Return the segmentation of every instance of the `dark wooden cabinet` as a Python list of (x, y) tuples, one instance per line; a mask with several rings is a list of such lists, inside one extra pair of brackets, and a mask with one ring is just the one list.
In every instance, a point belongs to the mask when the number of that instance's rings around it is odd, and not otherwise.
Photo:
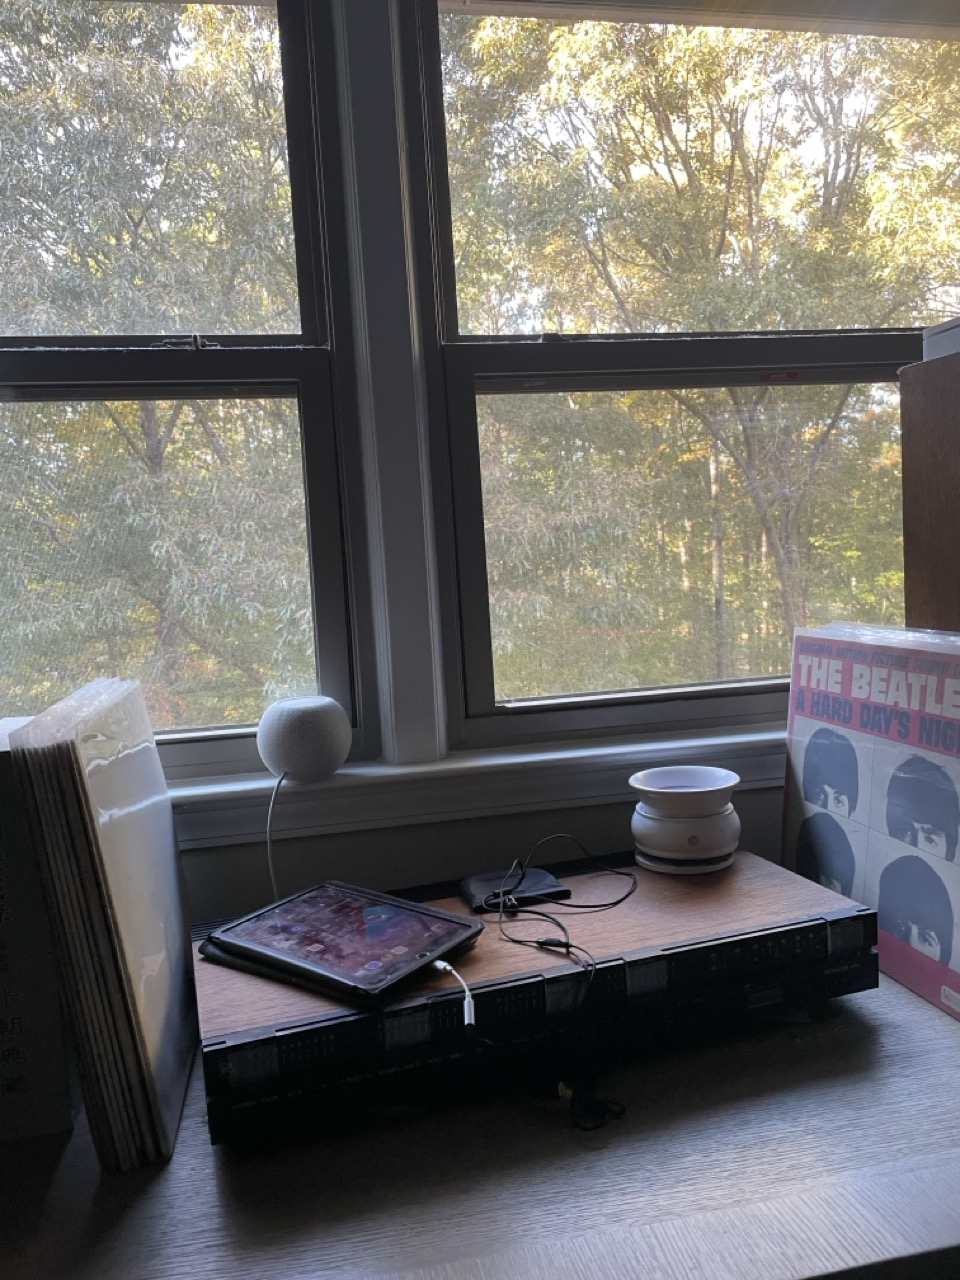
[(905, 625), (960, 632), (960, 352), (904, 367), (900, 372), (901, 401), (905, 594)]

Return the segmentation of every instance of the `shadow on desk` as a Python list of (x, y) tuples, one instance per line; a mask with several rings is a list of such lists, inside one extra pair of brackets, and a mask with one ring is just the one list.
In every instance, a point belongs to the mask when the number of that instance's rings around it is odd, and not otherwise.
[(3, 1244), (15, 1252), (39, 1227), (46, 1199), (72, 1136), (69, 1130), (59, 1134), (27, 1139), (16, 1139), (0, 1143), (0, 1218)]
[[(374, 1276), (421, 1280), (628, 1280), (790, 1280), (853, 1270), (852, 1278), (960, 1275), (953, 1261), (960, 1238), (960, 1110), (956, 1106), (960, 1025), (885, 978), (879, 989), (833, 1002), (822, 1020), (796, 1019), (667, 1048), (652, 1046), (633, 1062), (616, 1062), (598, 1083), (600, 1092), (625, 1104), (624, 1116), (591, 1133), (574, 1129), (561, 1102), (520, 1089), (462, 1099), (333, 1131), (322, 1138), (248, 1148), (210, 1147), (204, 1120), (202, 1080), (196, 1071), (176, 1151), (168, 1167), (130, 1178), (100, 1178), (88, 1137), (79, 1126), (52, 1176), (43, 1162), (0, 1210), (7, 1245), (3, 1280), (132, 1280), (259, 1280)], [(6, 1224), (12, 1210), (22, 1219), (12, 1238)]]
[[(698, 1186), (714, 1177), (703, 1161), (703, 1135), (756, 1131), (758, 1115), (768, 1114), (772, 1122), (800, 1089), (810, 1097), (836, 1088), (841, 1081), (868, 1077), (879, 1053), (877, 1026), (856, 1009), (833, 1001), (815, 1014), (782, 1011), (720, 1034), (689, 1032), (606, 1064), (595, 1081), (595, 1094), (624, 1108), (599, 1129), (578, 1130), (547, 1061), (505, 1058), (501, 1069), (473, 1096), (459, 1095), (437, 1080), (434, 1094), (390, 1111), (375, 1109), (369, 1115), (326, 1130), (217, 1148), (217, 1180), (223, 1202), (231, 1207), (239, 1239), (282, 1239), (326, 1221), (347, 1223), (354, 1214), (359, 1228), (369, 1217), (371, 1204), (386, 1205), (399, 1218), (436, 1199), (469, 1201), (477, 1195), (497, 1197), (506, 1169), (512, 1182), (527, 1188), (521, 1203), (542, 1199), (544, 1186), (554, 1187), (560, 1213), (576, 1213), (576, 1201), (590, 1194), (592, 1176), (610, 1180), (606, 1157), (630, 1159), (641, 1149), (655, 1162), (659, 1151), (669, 1150), (673, 1165), (689, 1164), (684, 1193), (692, 1206), (703, 1202)], [(626, 1175), (638, 1190), (636, 1169)]]

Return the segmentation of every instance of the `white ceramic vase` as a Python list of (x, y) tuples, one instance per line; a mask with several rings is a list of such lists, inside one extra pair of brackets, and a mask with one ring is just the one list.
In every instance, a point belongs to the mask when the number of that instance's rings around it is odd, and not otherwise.
[(653, 870), (674, 874), (701, 874), (723, 869), (731, 864), (739, 839), (741, 824), (730, 797), (740, 778), (732, 771), (716, 767), (677, 765), (649, 769), (633, 774), (628, 781), (639, 797), (631, 822), (638, 864)]

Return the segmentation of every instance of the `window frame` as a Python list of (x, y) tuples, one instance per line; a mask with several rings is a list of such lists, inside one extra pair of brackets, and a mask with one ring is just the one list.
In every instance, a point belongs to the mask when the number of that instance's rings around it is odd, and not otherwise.
[[(684, 334), (468, 335), (459, 333), (440, 52), (439, 9), (484, 13), (490, 10), (544, 17), (600, 16), (653, 21), (694, 21), (698, 16), (724, 25), (769, 26), (798, 25), (797, 10), (790, 0), (732, 0), (720, 5), (694, 0), (622, 0), (614, 5), (579, 0), (413, 0), (402, 28), (406, 108), (414, 174), (419, 295), (429, 342), (424, 357), (431, 399), (437, 540), (448, 549), (439, 563), (450, 745), (470, 750), (530, 742), (639, 733), (670, 735), (733, 725), (746, 726), (785, 720), (789, 677), (495, 702), (476, 403), (480, 394), (796, 383), (898, 382), (899, 368), (922, 359), (922, 328)], [(882, 30), (899, 34), (960, 35), (960, 18), (941, 0), (927, 0), (911, 12), (910, 32), (898, 18), (896, 5), (873, 6), (868, 24), (860, 0), (824, 0), (800, 19), (820, 16), (834, 30)]]
[[(220, 395), (231, 398), (260, 394), (296, 396), (299, 411), (316, 669), (319, 688), (345, 706), (353, 726), (353, 755), (363, 758), (378, 754), (379, 737), (370, 660), (356, 640), (369, 627), (362, 504), (352, 497), (348, 477), (359, 470), (358, 447), (342, 427), (355, 411), (352, 320), (347, 291), (347, 268), (340, 247), (344, 241), (337, 79), (331, 11), (327, 0), (276, 0), (301, 327), (299, 334), (89, 335), (0, 336), (0, 394), (13, 400), (124, 399)], [(261, 771), (255, 744), (255, 725), (170, 730), (157, 733), (162, 758), (173, 774), (198, 777)]]
[[(96, 370), (125, 368), (118, 395), (201, 383), (216, 369), (225, 388), (264, 385), (262, 367), (251, 377), (252, 347), (269, 351), (279, 386), (297, 386), (301, 369), (310, 387), (325, 386), (324, 415), (310, 413), (322, 445), (304, 444), (317, 457), (336, 458), (336, 489), (325, 515), (338, 514), (342, 669), (347, 671), (355, 734), (351, 762), (315, 795), (303, 792), (289, 830), (281, 815), (279, 836), (430, 821), (464, 814), (464, 784), (476, 787), (471, 815), (624, 800), (625, 762), (730, 758), (750, 786), (779, 786), (787, 680), (720, 690), (695, 688), (547, 700), (489, 710), (476, 687), (478, 631), (462, 612), (461, 593), (487, 601), (482, 527), (467, 517), (479, 494), (474, 383), (493, 389), (543, 376), (559, 389), (665, 384), (682, 365), (705, 386), (728, 380), (734, 350), (743, 380), (764, 370), (798, 368), (825, 335), (700, 335), (706, 357), (690, 370), (688, 338), (606, 336), (570, 339), (461, 337), (448, 329), (455, 310), (452, 240), (443, 241), (444, 215), (449, 221), (443, 113), (436, 0), (277, 0), (303, 334), (274, 337), (0, 339), (0, 387), (77, 396), (106, 380)], [(196, 847), (261, 839), (270, 785), (257, 756), (252, 726), (158, 734), (182, 823), (197, 813)], [(863, 330), (852, 333), (837, 377), (887, 376), (922, 357), (921, 330), (886, 331), (870, 351)], [(424, 482), (399, 493), (389, 447), (400, 448)], [(921, 0), (910, 12), (915, 21), (952, 18), (943, 0)], [(411, 567), (386, 560), (399, 532), (411, 529), (410, 508), (421, 519), (402, 556)], [(382, 336), (368, 334), (374, 323), (398, 333), (385, 368)], [(309, 330), (305, 289), (325, 271), (328, 288), (311, 293), (314, 330)], [(729, 0), (729, 11), (769, 10), (768, 0)], [(824, 0), (820, 7), (854, 13), (861, 0)], [(660, 0), (659, 13), (708, 8)], [(393, 404), (399, 399), (409, 419), (398, 433)], [(608, 6), (651, 13), (650, 3)], [(790, 351), (784, 339), (804, 340)]]

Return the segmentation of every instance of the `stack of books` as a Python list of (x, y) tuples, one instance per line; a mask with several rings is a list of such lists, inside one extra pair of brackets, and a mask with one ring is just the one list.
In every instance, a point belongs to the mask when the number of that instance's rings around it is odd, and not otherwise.
[(47, 903), (62, 993), (77, 1059), (77, 1068), (91, 1132), (102, 1165), (108, 1172), (124, 1172), (169, 1158), (173, 1148), (197, 1037), (187, 938), (181, 911), (171, 806), (142, 693), (137, 682), (106, 679), (85, 686), (10, 734), (10, 746), (25, 801)]

